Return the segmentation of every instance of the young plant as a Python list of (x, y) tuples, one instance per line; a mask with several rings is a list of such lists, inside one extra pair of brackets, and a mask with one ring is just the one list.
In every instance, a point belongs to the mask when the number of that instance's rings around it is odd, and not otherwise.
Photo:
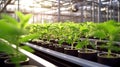
[(51, 26), (51, 24), (43, 24), (43, 28), (42, 26), (43, 30), (42, 31), (43, 37), (47, 39), (48, 42), (50, 40), (50, 36), (51, 34), (49, 29)]
[[(2, 19), (0, 21), (0, 39), (1, 39), (0, 43), (3, 43), (1, 44), (0, 45), (1, 46), (3, 47), (0, 47), (0, 51), (2, 51), (10, 55), (11, 56), (10, 59), (14, 64), (16, 64), (17, 67), (19, 66), (20, 61), (25, 61), (27, 57), (23, 54), (19, 52), (20, 44), (34, 38), (36, 38), (40, 35), (38, 33), (30, 34), (27, 32), (26, 27), (28, 22), (32, 15), (30, 14), (25, 15), (18, 11), (17, 12), (16, 10), (15, 15), (16, 13), (20, 21), (18, 21), (10, 16), (5, 14), (2, 15)], [(28, 48), (27, 46), (23, 46), (21, 47), (29, 51), (34, 51), (30, 49), (32, 48)], [(13, 48), (12, 44), (13, 46), (13, 44), (16, 45), (16, 48)]]
[[(63, 32), (64, 30), (64, 26), (61, 25), (61, 23), (56, 23), (58, 24), (54, 24), (51, 30), (53, 37), (53, 39), (57, 39), (59, 44), (57, 45), (60, 47), (61, 47), (63, 42), (64, 42), (64, 36)], [(53, 29), (54, 29), (54, 30), (53, 31)]]
[[(71, 43), (71, 49), (74, 49), (74, 44), (79, 38), (79, 33), (80, 35), (79, 31), (79, 28), (77, 28), (77, 25), (72, 23), (71, 24), (69, 27), (67, 35), (67, 41), (70, 45)], [(69, 31), (69, 29), (70, 29), (70, 30)]]
[(94, 27), (94, 23), (90, 22), (86, 22), (88, 23), (81, 24), (79, 29), (80, 31), (80, 35), (84, 35), (85, 37), (86, 38), (80, 41), (79, 40), (77, 46), (76, 44), (76, 49), (78, 49), (83, 48), (81, 49), (85, 50), (85, 52), (87, 52), (88, 46), (89, 45), (91, 45), (94, 49), (95, 47), (95, 45), (90, 42), (89, 39), (90, 36), (93, 28)]
[(106, 38), (108, 38), (108, 40), (107, 44), (105, 44), (101, 45), (101, 48), (106, 48), (107, 50), (107, 57), (113, 57), (111, 56), (112, 52), (111, 53), (112, 50), (116, 51), (120, 51), (120, 48), (114, 45), (115, 42), (113, 42), (117, 39), (120, 39), (118, 37), (120, 36), (119, 33), (120, 35), (119, 29), (120, 29), (117, 25), (116, 27), (116, 22), (112, 20), (108, 21), (103, 23), (97, 24), (96, 29), (96, 31), (94, 31), (94, 36), (98, 37), (100, 40)]

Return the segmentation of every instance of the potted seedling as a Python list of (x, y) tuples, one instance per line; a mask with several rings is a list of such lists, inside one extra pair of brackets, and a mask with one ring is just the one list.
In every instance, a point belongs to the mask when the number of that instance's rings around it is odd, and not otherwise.
[(51, 26), (51, 24), (43, 24), (42, 30), (43, 29), (41, 32), (43, 39), (44, 42), (43, 42), (41, 46), (46, 48), (50, 47), (48, 46), (51, 45), (50, 40), (51, 33), (49, 29)]
[(66, 42), (69, 44), (70, 44), (70, 48), (68, 47), (69, 48), (65, 48), (64, 53), (69, 54), (74, 56), (78, 56), (78, 50), (74, 48), (74, 44), (79, 38), (78, 39), (79, 33), (79, 31), (77, 27), (76, 28), (74, 24), (69, 26), (70, 30), (68, 28), (68, 32), (66, 36), (67, 36)]
[[(64, 35), (64, 26), (60, 23), (58, 23), (54, 25), (54, 30), (51, 30), (54, 37), (53, 39), (55, 40), (52, 41), (54, 46), (55, 46), (55, 50), (59, 52), (64, 52), (64, 48), (63, 45), (62, 45), (65, 40)], [(52, 29), (53, 29), (53, 28), (52, 27)]]
[(58, 43), (60, 37), (62, 32), (62, 28), (64, 27), (59, 26), (59, 23), (55, 23), (57, 24), (53, 23), (49, 29), (49, 36), (48, 34), (49, 38), (49, 42), (52, 43), (49, 47), (54, 49), (55, 47), (59, 46)]
[(59, 52), (63, 52), (62, 53), (64, 52), (64, 47), (62, 45), (64, 41), (64, 38), (60, 37), (59, 36), (58, 44), (55, 45), (55, 50)]
[(93, 47), (94, 49), (95, 47), (95, 46), (91, 41), (90, 43), (89, 37), (93, 27), (91, 22), (89, 22), (82, 24), (80, 27), (80, 31), (81, 35), (84, 35), (85, 37), (86, 38), (80, 41), (79, 40), (77, 46), (76, 44), (76, 49), (79, 49), (78, 57), (82, 58), (93, 61), (97, 61), (97, 51), (92, 49), (89, 49), (88, 46), (89, 45)]
[[(26, 28), (29, 32), (31, 34), (38, 33), (36, 32), (42, 33), (40, 32), (41, 30), (41, 26), (38, 24), (29, 24)], [(29, 40), (28, 42), (36, 45), (40, 45), (42, 41), (43, 42), (44, 41), (37, 39), (31, 39), (33, 40)], [(39, 35), (41, 36), (40, 33)]]
[(49, 41), (50, 39), (50, 35), (49, 37), (50, 33), (50, 30), (49, 30), (51, 26), (51, 24), (46, 24), (48, 23), (44, 24), (43, 25), (43, 31), (44, 35), (42, 36), (44, 36), (43, 40), (45, 41)]
[(103, 26), (102, 28), (103, 23), (98, 23), (100, 24), (96, 24), (96, 27), (95, 25), (94, 29), (92, 33), (94, 37), (99, 38), (95, 40), (95, 44), (98, 51), (99, 49), (99, 53), (101, 51), (106, 51), (106, 49), (105, 48), (101, 48), (102, 43), (103, 44), (106, 44), (106, 42), (102, 41), (107, 38), (106, 32), (104, 31)]
[[(120, 48), (119, 47), (114, 45), (116, 43), (114, 41), (119, 37), (120, 37), (119, 33), (120, 34), (119, 30), (120, 28), (120, 27), (119, 27), (115, 25), (117, 23), (115, 21), (111, 20), (109, 21), (107, 21), (103, 23), (99, 24), (98, 25), (97, 27), (99, 31), (103, 31), (103, 32), (99, 32), (99, 33), (97, 31), (97, 34), (102, 34), (101, 33), (103, 34), (104, 31), (104, 35), (105, 36), (108, 38), (108, 42), (105, 44), (101, 45), (101, 48), (106, 48), (107, 50), (107, 52), (103, 52), (98, 54), (98, 62), (100, 63), (109, 65), (113, 67), (116, 67), (120, 64), (118, 64), (120, 61), (119, 62), (120, 56), (117, 54), (112, 53), (112, 51), (120, 51)], [(103, 36), (98, 35), (100, 36), (98, 37), (103, 37)]]
[(43, 46), (44, 47), (48, 47), (48, 44), (47, 46), (43, 44), (47, 41), (47, 36), (48, 30), (47, 30), (49, 27), (49, 25), (45, 24), (31, 24), (31, 25), (27, 27), (29, 29), (30, 33), (39, 33), (39, 38), (37, 39), (33, 39), (32, 42), (36, 45)]
[(59, 34), (60, 36), (64, 27), (60, 24), (62, 23), (57, 23), (55, 24), (54, 22), (50, 28), (51, 33), (50, 42), (54, 43), (55, 44), (56, 43), (57, 45), (59, 38)]
[[(26, 30), (26, 26), (31, 16), (31, 14), (29, 14), (25, 15), (18, 11), (17, 11), (14, 13), (18, 15), (16, 16), (18, 16), (20, 21), (18, 21), (10, 16), (5, 14), (2, 15), (2, 19), (0, 21), (0, 38), (2, 39), (1, 41), (6, 43), (0, 44), (2, 47), (0, 47), (0, 51), (2, 51), (8, 54), (10, 57), (9, 59), (5, 60), (5, 63), (8, 63), (5, 65), (9, 65), (5, 67), (16, 67), (14, 66), (19, 67), (20, 65), (21, 64), (25, 64), (21, 62), (25, 61), (25, 63), (28, 59), (25, 55), (20, 52), (19, 53), (19, 48), (21, 47), (27, 50), (32, 51), (34, 51), (29, 48), (30, 47), (25, 46), (21, 46), (19, 45), (23, 42), (29, 41), (28, 40), (33, 38), (37, 38), (39, 35), (38, 33), (30, 34), (28, 34)], [(13, 45), (17, 46), (13, 48)]]

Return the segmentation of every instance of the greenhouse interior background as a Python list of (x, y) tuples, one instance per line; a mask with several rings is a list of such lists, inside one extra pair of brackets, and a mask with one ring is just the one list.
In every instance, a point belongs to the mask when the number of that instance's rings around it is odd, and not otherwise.
[(120, 67), (120, 22), (120, 0), (0, 0), (0, 67)]
[[(99, 22), (106, 21), (112, 19), (113, 19), (119, 22), (120, 20), (120, 13), (118, 12), (120, 12), (119, 8), (120, 10), (119, 0), (11, 0), (9, 4), (7, 4), (7, 1), (9, 0), (0, 0), (0, 8), (1, 12), (9, 13), (10, 14), (14, 16), (13, 12), (17, 10), (18, 10), (25, 13), (32, 13), (34, 15), (32, 19), (33, 24), (34, 23), (39, 22), (49, 21), (50, 22), (62, 21), (61, 22), (67, 21), (82, 22), (90, 21), (97, 22)], [(5, 6), (6, 5), (8, 6)]]

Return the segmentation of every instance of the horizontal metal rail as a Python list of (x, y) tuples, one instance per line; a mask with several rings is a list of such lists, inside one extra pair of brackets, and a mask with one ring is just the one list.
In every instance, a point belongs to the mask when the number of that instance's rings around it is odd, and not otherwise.
[(98, 63), (90, 61), (80, 58), (79, 58), (69, 55), (55, 51), (45, 48), (39, 46), (29, 43), (23, 43), (26, 45), (32, 47), (32, 48), (45, 53), (58, 58), (72, 63), (83, 67), (109, 67), (109, 66)]

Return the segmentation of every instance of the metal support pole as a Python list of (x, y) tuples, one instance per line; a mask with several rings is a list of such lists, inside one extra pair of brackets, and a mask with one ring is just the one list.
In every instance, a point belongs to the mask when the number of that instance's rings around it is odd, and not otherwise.
[(60, 0), (58, 0), (58, 22), (60, 22), (60, 13), (61, 15), (60, 11), (61, 13), (60, 8)]
[(84, 5), (83, 7), (84, 2), (81, 2), (81, 22), (83, 22), (84, 15), (83, 14), (83, 9)]
[(118, 22), (120, 22), (120, 3), (118, 1)]
[(18, 12), (20, 10), (19, 5), (20, 7), (20, 1), (18, 0)]
[(101, 22), (101, 16), (102, 18), (101, 13), (101, 4), (102, 6), (101, 0), (98, 0), (98, 22)]
[[(69, 16), (70, 16), (69, 20), (72, 21), (73, 21), (72, 16), (72, 11), (70, 10)], [(72, 0), (69, 0), (70, 8), (72, 5)]]
[[(18, 4), (17, 11), (20, 11), (19, 5), (20, 7), (20, 1), (18, 0), (18, 3), (17, 6)], [(19, 23), (20, 20), (16, 15), (15, 13), (16, 18), (18, 21)]]
[(110, 21), (112, 18), (112, 0), (110, 0)]
[(4, 7), (7, 0), (4, 0), (3, 3), (4, 3), (3, 5)]
[[(87, 7), (84, 7), (83, 13), (84, 15), (84, 21), (82, 22), (84, 22), (88, 21), (89, 17), (88, 19), (89, 14), (87, 17)], [(83, 0), (84, 6), (86, 6), (86, 2), (84, 1)]]
[[(3, 7), (4, 7), (7, 1), (8, 0), (4, 0), (4, 2)], [(6, 13), (6, 8), (2, 11), (5, 13)]]
[(107, 5), (107, 22), (109, 19), (109, 5)]
[(34, 9), (34, 2), (33, 4), (33, 23), (35, 23), (35, 19), (34, 14), (35, 16)]
[(2, 0), (0, 2), (0, 11), (2, 8)]
[[(2, 0), (0, 0), (0, 7), (1, 7)], [(1, 9), (2, 8), (0, 8), (0, 9)]]
[(115, 14), (116, 10), (115, 12), (116, 7), (113, 5), (113, 13), (112, 11), (113, 15), (113, 18), (111, 19), (115, 20), (116, 18)]
[(92, 16), (93, 18), (92, 13), (92, 2), (89, 3), (91, 3), (90, 7), (91, 5), (91, 11), (90, 9), (91, 17), (91, 22), (92, 20)]
[(95, 22), (95, 2), (92, 2), (92, 6), (93, 10), (92, 13), (93, 11), (92, 16), (92, 21)]

